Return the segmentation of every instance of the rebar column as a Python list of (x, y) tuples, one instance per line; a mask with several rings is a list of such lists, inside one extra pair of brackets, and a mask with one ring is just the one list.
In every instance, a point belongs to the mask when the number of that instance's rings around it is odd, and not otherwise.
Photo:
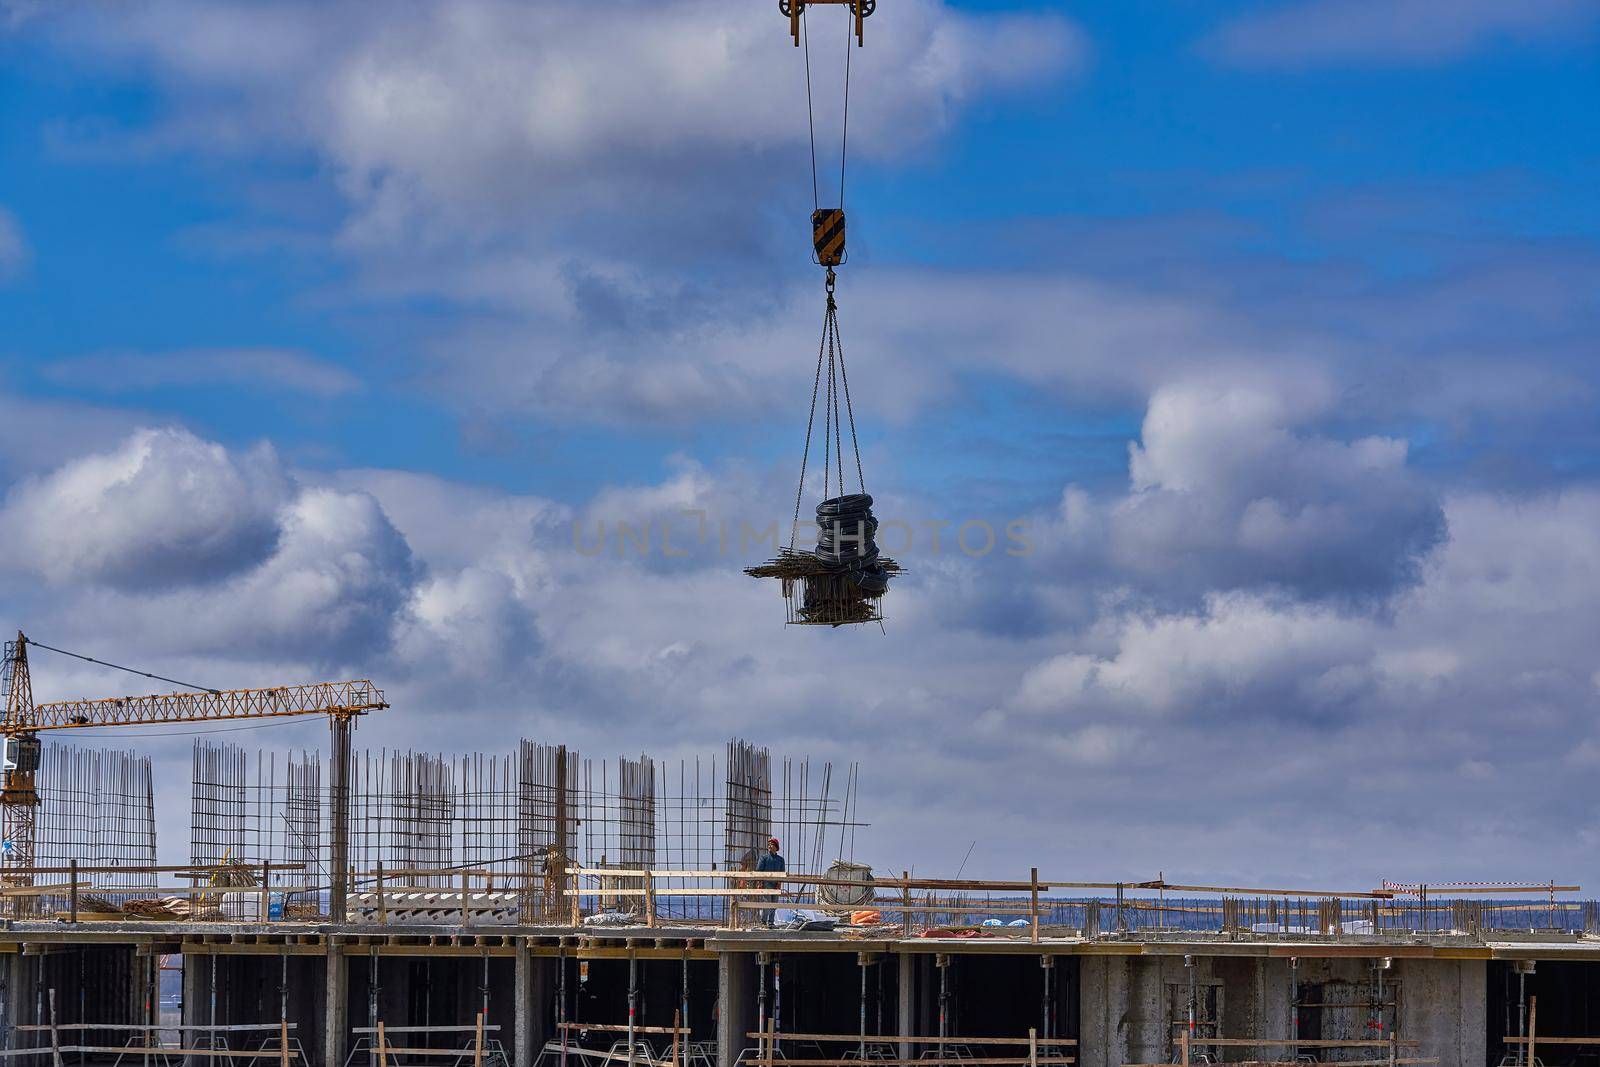
[(329, 718), (332, 737), (331, 809), (330, 886), (330, 919), (336, 923), (345, 923), (348, 883), (350, 812), (351, 735), (351, 715), (335, 714)]

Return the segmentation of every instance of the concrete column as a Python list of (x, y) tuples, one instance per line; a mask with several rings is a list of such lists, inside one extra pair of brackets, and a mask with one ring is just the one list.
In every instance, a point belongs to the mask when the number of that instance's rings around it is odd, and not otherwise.
[[(897, 956), (898, 984), (897, 1009), (897, 1033), (902, 1036), (918, 1036), (916, 1030), (916, 995), (917, 989), (916, 974), (918, 955), (900, 952)], [(901, 1042), (898, 1047), (897, 1057), (902, 1060), (913, 1059), (914, 1053), (910, 1043)]]
[(755, 968), (753, 958), (750, 953), (723, 952), (718, 955), (718, 995), (717, 1018), (718, 1067), (733, 1067), (741, 1050), (753, 1042), (745, 1035), (756, 1026), (753, 991)]
[(526, 939), (519, 938), (515, 945), (514, 995), (513, 1016), (514, 1024), (513, 1067), (532, 1067), (535, 1055), (534, 1041), (535, 1013), (538, 1009), (534, 996), (534, 963), (530, 947)]
[(1279, 957), (1258, 957), (1258, 1014), (1261, 1036), (1278, 1040), (1289, 1040), (1293, 1035), (1293, 1009), (1290, 1002), (1291, 978), (1290, 960)]
[(1392, 973), (1399, 978), (1400, 1010), (1396, 1031), (1401, 1039), (1421, 1041), (1423, 1047), (1410, 1055), (1438, 1056), (1440, 1067), (1473, 1067), (1486, 1061), (1486, 960), (1397, 959)]
[(28, 979), (26, 961), (18, 944), (15, 953), (10, 955), (6, 963), (4, 1038), (4, 1048), (9, 1049), (26, 1047), (28, 1043), (22, 1040), (25, 1035), (15, 1033), (13, 1028), (27, 1020)]
[(348, 961), (340, 945), (329, 943), (327, 947), (324, 1004), (323, 1067), (342, 1067), (345, 1058), (349, 1033), (348, 1006)]
[(1080, 1044), (1077, 1054), (1083, 1067), (1111, 1067), (1133, 1061), (1129, 1052), (1129, 1019), (1128, 1015), (1131, 957), (1116, 955), (1087, 955), (1081, 958), (1079, 973), (1079, 991)]
[[(183, 967), (183, 987), (181, 1009), (181, 1022), (187, 1026), (201, 1026), (209, 1024), (212, 992), (211, 973), (212, 956), (208, 954), (184, 953), (182, 957)], [(183, 1030), (180, 1034), (184, 1047), (199, 1048), (202, 1031)], [(186, 1067), (200, 1067), (204, 1062), (204, 1057), (190, 1055), (184, 1059)]]

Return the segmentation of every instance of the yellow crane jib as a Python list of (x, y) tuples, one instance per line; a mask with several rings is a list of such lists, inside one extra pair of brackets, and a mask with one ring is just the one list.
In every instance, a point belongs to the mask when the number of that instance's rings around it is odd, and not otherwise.
[[(4, 735), (3, 786), (0, 790), (0, 830), (8, 867), (25, 870), (33, 866), (41, 747), (38, 735), (41, 731), (326, 715), (334, 727), (336, 743), (335, 792), (347, 800), (350, 724), (355, 717), (389, 707), (382, 692), (369, 679), (233, 690), (206, 690), (42, 703), (34, 702), (28, 659), (29, 640), (19, 631), (15, 642), (6, 642), (0, 670), (0, 697), (3, 701), (0, 735)], [(32, 875), (0, 873), (0, 883), (29, 884)], [(64, 654), (110, 667), (116, 666), (69, 652)], [(338, 883), (334, 891), (342, 897)]]
[(858, 47), (863, 43), (864, 20), (875, 12), (876, 0), (812, 0), (779, 0), (779, 8), (782, 14), (789, 19), (791, 35), (796, 47), (800, 47), (802, 35), (801, 18), (806, 7), (817, 4), (847, 5), (854, 20), (854, 31)]
[(285, 686), (281, 687), (74, 700), (35, 705), (31, 731), (112, 726), (207, 722), (220, 720), (325, 714), (350, 716), (387, 708), (383, 693), (369, 680), (348, 681)]

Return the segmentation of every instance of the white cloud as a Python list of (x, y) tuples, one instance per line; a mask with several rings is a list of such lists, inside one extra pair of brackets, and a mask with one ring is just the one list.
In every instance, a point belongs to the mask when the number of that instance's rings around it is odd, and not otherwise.
[(12, 549), (6, 560), (15, 577), (43, 579), (82, 617), (100, 619), (111, 631), (136, 631), (142, 643), (212, 655), (245, 648), (254, 658), (301, 654), (318, 663), (385, 650), (410, 603), (417, 572), (409, 548), (371, 494), (299, 485), (281, 466), (273, 449), (264, 444), (238, 455), (180, 429), (139, 430), (113, 450), (84, 456), (14, 486), (0, 515), (0, 531)]
[[(706, 551), (669, 566), (654, 558), (579, 555), (566, 538), (573, 515), (665, 516), (758, 493), (739, 471), (708, 470), (686, 460), (657, 484), (603, 487), (576, 507), (390, 470), (295, 475), (278, 510), (276, 547), (235, 573), (204, 586), (105, 588), (14, 572), (0, 578), (7, 600), (70, 648), (102, 648), (211, 683), (371, 675), (396, 704), (368, 743), (500, 749), (517, 733), (576, 745), (593, 757), (641, 747), (655, 755), (707, 749), (734, 732), (822, 758), (865, 760), (863, 853), (878, 864), (930, 864), (951, 839), (982, 837), (994, 865), (1067, 862), (1055, 844), (1059, 810), (1095, 811), (1071, 846), (1094, 849), (1100, 876), (1178, 869), (1197, 880), (1247, 872), (1356, 882), (1418, 871), (1430, 878), (1487, 876), (1448, 845), (1470, 823), (1502, 849), (1502, 866), (1548, 858), (1553, 841), (1593, 820), (1576, 800), (1600, 740), (1593, 728), (1600, 629), (1600, 490), (1525, 498), (1461, 493), (1441, 500), (1452, 538), (1431, 548), (1413, 584), (1393, 591), (1385, 608), (1283, 588), (1213, 588), (1180, 607), (1129, 594), (1126, 570), (952, 556), (915, 569), (890, 593), (887, 633), (784, 629), (777, 591), (737, 573), (741, 560)], [(1282, 495), (1292, 473), (1296, 500), (1329, 495), (1351, 508), (1364, 470), (1382, 499), (1403, 456), (1306, 430), (1325, 410), (1315, 388), (1287, 398), (1174, 389), (1152, 404), (1137, 491), (1245, 495), (1231, 488), (1244, 482)], [(979, 613), (1001, 614), (1016, 585), (1089, 604), (1086, 621), (1044, 615), (1022, 629), (974, 628)], [(31, 488), (123, 484), (99, 473), (134, 448), (134, 442), (26, 483)], [(1473, 799), (1486, 777), (1524, 782), (1500, 824), (1485, 826)], [(1060, 537), (1106, 526), (1117, 504), (1076, 495)], [(216, 447), (194, 440), (145, 461), (212, 471)], [(131, 479), (129, 491), (167, 500), (171, 474)], [(1441, 844), (1422, 839), (1396, 809), (1427, 816)], [(112, 526), (140, 546), (151, 539), (143, 523)], [(1361, 856), (1347, 850), (1351, 821), (1364, 826)], [(1231, 835), (1230, 863), (1218, 865), (1216, 843)], [(229, 514), (199, 511), (221, 532)], [(1552, 765), (1553, 743), (1575, 754)], [(1589, 877), (1577, 860), (1560, 877)]]
[(303, 489), (281, 512), (281, 538), (273, 554), (256, 568), (220, 588), (199, 593), (181, 592), (155, 601), (156, 613), (173, 618), (174, 638), (187, 641), (191, 647), (221, 650), (254, 646), (269, 654), (299, 654), (314, 662), (345, 663), (383, 653), (390, 648), (397, 627), (410, 609), (418, 573), (408, 545), (370, 494), (319, 488)]
[(1037, 571), (1058, 567), (1091, 573), (1166, 607), (1193, 605), (1208, 592), (1241, 589), (1284, 592), (1307, 599), (1383, 600), (1417, 582), (1424, 559), (1448, 532), (1437, 493), (1408, 467), (1406, 441), (1387, 437), (1336, 438), (1321, 428), (1337, 410), (1335, 397), (1319, 377), (1275, 384), (1190, 381), (1159, 387), (1150, 399), (1138, 442), (1130, 443), (1128, 491), (1097, 497), (1069, 485), (1055, 512), (1036, 521)]
[(229, 349), (197, 349), (160, 353), (113, 352), (55, 360), (43, 365), (40, 372), (49, 380), (71, 388), (104, 393), (202, 386), (260, 387), (332, 399), (361, 390), (361, 380), (341, 367), (293, 349), (259, 348), (233, 348)]
[(1348, 63), (1412, 64), (1453, 61), (1500, 41), (1562, 41), (1595, 22), (1598, 10), (1590, 0), (1531, 0), (1513, 4), (1498, 0), (1292, 0), (1279, 6), (1247, 14), (1227, 23), (1206, 42), (1207, 51), (1228, 61), (1255, 66), (1292, 67)]
[(213, 581), (260, 564), (273, 553), (279, 534), (278, 513), (291, 489), (272, 449), (267, 444), (238, 456), (180, 430), (140, 430), (114, 451), (82, 457), (45, 476), (26, 481), (12, 489), (0, 518), (12, 564), (30, 568), (59, 584), (104, 584), (121, 588), (151, 588)]
[[(57, 20), (51, 31), (65, 45), (149, 61), (174, 90), (175, 122), (215, 145), (247, 133), (309, 146), (327, 159), (352, 210), (342, 238), (352, 250), (440, 251), (440, 246), (557, 248), (560, 256), (645, 244), (681, 260), (731, 225), (737, 243), (758, 227), (767, 196), (801, 166), (806, 134), (801, 68), (776, 10), (692, 0), (653, 5), (534, 5), (488, 0), (413, 5), (399, 12), (357, 3), (262, 5), (174, 1), (144, 6), (104, 5), (91, 15)], [(1075, 27), (1060, 17), (992, 14), (976, 19), (929, 0), (884, 6), (872, 19), (871, 48), (853, 61), (853, 132), (860, 155), (898, 156), (928, 144), (970, 100), (997, 89), (1038, 84), (1082, 64), (1084, 45)], [(813, 55), (814, 77), (835, 91), (844, 49), (832, 46)], [(845, 24), (815, 11), (813, 29)]]

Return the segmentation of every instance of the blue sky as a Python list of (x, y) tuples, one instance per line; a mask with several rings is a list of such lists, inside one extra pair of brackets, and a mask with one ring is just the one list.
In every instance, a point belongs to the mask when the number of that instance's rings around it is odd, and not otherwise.
[[(810, 194), (800, 60), (775, 9), (684, 1), (598, 10), (474, 0), (456, 5), (0, 4), (0, 530), (13, 546), (0, 589), (21, 623), (104, 651), (231, 679), (343, 670), (383, 677), (411, 708), (395, 736), (448, 748), (501, 736), (507, 706), (528, 735), (604, 746), (620, 724), (661, 756), (736, 732), (845, 759), (862, 732), (885, 732), (876, 803), (886, 859), (941, 846), (940, 818), (971, 819), (996, 864), (1024, 862), (1039, 834), (1028, 789), (1062, 788), (1061, 804), (1117, 803), (1095, 844), (1105, 868), (1193, 867), (1193, 876), (1487, 878), (1447, 846), (1468, 796), (1562, 748), (1566, 768), (1476, 830), (1520, 862), (1570, 863), (1554, 831), (1600, 834), (1600, 808), (1572, 788), (1599, 760), (1595, 599), (1600, 462), (1595, 339), (1600, 322), (1600, 6), (1589, 0), (1285, 0), (1045, 5), (883, 0), (855, 57), (848, 195), (852, 250), (839, 290), (868, 478), (883, 515), (1028, 522), (1039, 551), (1024, 561), (925, 554), (891, 596), (889, 635), (785, 633), (777, 599), (738, 574), (743, 558), (573, 560), (571, 522), (789, 514), (822, 300), (806, 241)], [(1329, 774), (1438, 809), (1435, 840), (1423, 846), (1375, 800), (1349, 802), (1376, 827), (1371, 854), (1351, 862), (1336, 817), (1303, 801), (1295, 783)], [(823, 189), (835, 182), (840, 20), (813, 11)], [(1186, 749), (1259, 781), (1216, 788), (1206, 817), (1163, 788), (1139, 791), (1130, 767), (1169, 779)], [(804, 709), (828, 675), (855, 679), (860, 705), (820, 722)], [(1219, 830), (1260, 841), (1219, 862), (1199, 846)]]

